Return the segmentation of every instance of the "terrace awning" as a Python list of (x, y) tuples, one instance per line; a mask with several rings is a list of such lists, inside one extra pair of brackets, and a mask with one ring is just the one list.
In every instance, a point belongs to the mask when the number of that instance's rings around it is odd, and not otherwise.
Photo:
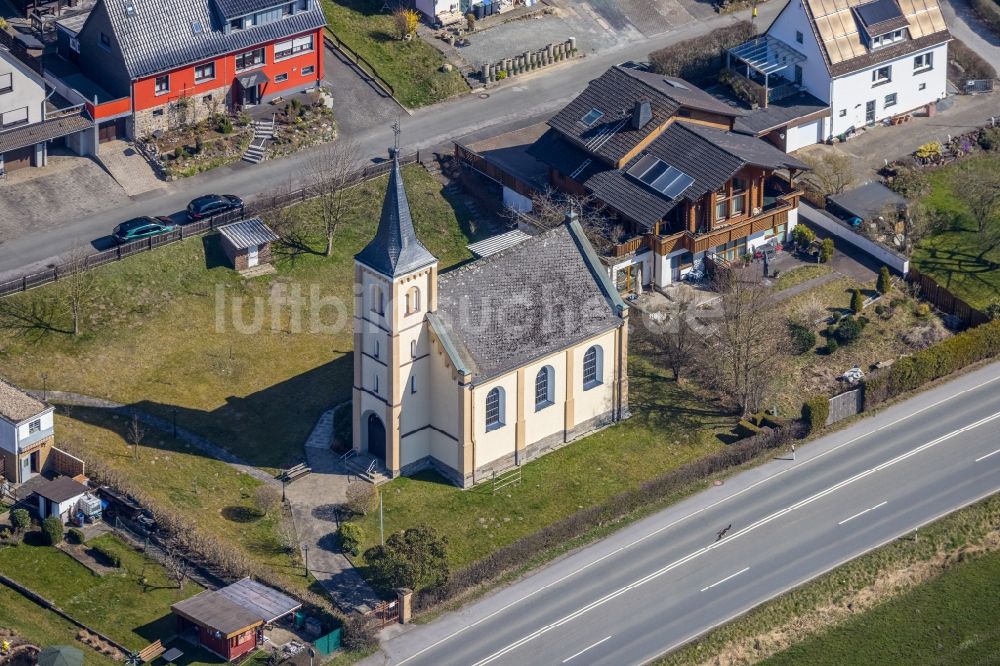
[(769, 75), (783, 70), (792, 65), (807, 60), (806, 56), (783, 42), (767, 34), (766, 34), (727, 50), (728, 55), (737, 58), (762, 75)]

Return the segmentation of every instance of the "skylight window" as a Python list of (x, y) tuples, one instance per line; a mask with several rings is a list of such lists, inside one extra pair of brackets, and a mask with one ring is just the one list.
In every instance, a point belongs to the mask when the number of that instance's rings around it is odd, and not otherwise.
[(125, 0), (125, 12), (128, 17), (136, 16), (136, 8), (133, 0)]
[(606, 114), (596, 109), (591, 109), (581, 120), (582, 123), (589, 127), (592, 126)]
[(680, 89), (689, 90), (688, 86), (685, 85), (679, 81), (666, 78), (664, 78), (664, 82), (668, 84), (669, 86)]
[(645, 155), (632, 167), (628, 170), (628, 174), (658, 192), (671, 199), (676, 199), (694, 182), (693, 178), (676, 168), (651, 155)]
[(191, 25), (193, 34), (199, 34), (203, 31), (203, 27), (200, 21), (196, 20), (191, 23)]

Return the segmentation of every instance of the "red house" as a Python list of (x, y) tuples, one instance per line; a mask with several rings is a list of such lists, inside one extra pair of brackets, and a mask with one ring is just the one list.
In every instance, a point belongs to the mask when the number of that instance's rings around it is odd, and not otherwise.
[(216, 111), (257, 105), (278, 96), (314, 89), (323, 78), (323, 29), (326, 21), (318, 0), (175, 0), (167, 4), (156, 0), (99, 0), (84, 21), (59, 23), (59, 50), (62, 57), (74, 63), (96, 88), (87, 97), (95, 117), (99, 119), (101, 141), (121, 136), (134, 138), (199, 120)]
[(294, 612), (301, 607), (300, 603), (290, 597), (247, 577), (229, 586), (216, 590), (206, 590), (192, 597), (174, 604), (171, 609), (177, 620), (178, 632), (182, 634), (194, 634), (197, 643), (228, 661), (232, 661), (258, 647), (263, 641), (264, 627)]

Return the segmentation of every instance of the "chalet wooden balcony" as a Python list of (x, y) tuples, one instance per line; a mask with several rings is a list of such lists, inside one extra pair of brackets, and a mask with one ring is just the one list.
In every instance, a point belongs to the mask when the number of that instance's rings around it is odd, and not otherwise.
[(694, 234), (686, 230), (667, 235), (648, 234), (634, 237), (612, 246), (609, 256), (615, 258), (624, 257), (650, 247), (658, 255), (666, 255), (682, 249), (694, 253), (700, 253), (733, 240), (737, 240), (779, 225), (787, 223), (789, 211), (797, 207), (801, 191), (793, 189), (775, 194), (772, 199), (758, 215), (744, 219), (732, 224), (714, 229), (706, 233)]

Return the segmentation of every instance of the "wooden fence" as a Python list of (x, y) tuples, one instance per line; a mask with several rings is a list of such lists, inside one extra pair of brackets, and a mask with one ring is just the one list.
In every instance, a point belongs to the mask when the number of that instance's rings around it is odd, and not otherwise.
[(989, 317), (983, 312), (971, 306), (967, 302), (956, 296), (946, 288), (939, 285), (935, 279), (929, 275), (920, 273), (917, 269), (911, 267), (906, 276), (908, 282), (919, 285), (921, 298), (927, 301), (940, 310), (958, 317), (966, 326), (973, 327), (990, 321)]
[[(88, 270), (194, 236), (210, 232), (225, 224), (246, 218), (256, 216), (313, 198), (318, 194), (313, 188), (306, 187), (292, 192), (276, 194), (238, 210), (228, 211), (204, 220), (180, 225), (176, 230), (141, 240), (123, 244), (85, 256), (79, 259), (51, 266), (41, 271), (24, 275), (0, 283), (0, 298), (58, 281), (82, 271)], [(389, 172), (393, 163), (387, 160), (378, 164), (367, 166), (355, 172), (348, 180), (348, 185), (352, 186)], [(400, 158), (400, 165), (414, 164), (420, 161), (420, 151)]]

